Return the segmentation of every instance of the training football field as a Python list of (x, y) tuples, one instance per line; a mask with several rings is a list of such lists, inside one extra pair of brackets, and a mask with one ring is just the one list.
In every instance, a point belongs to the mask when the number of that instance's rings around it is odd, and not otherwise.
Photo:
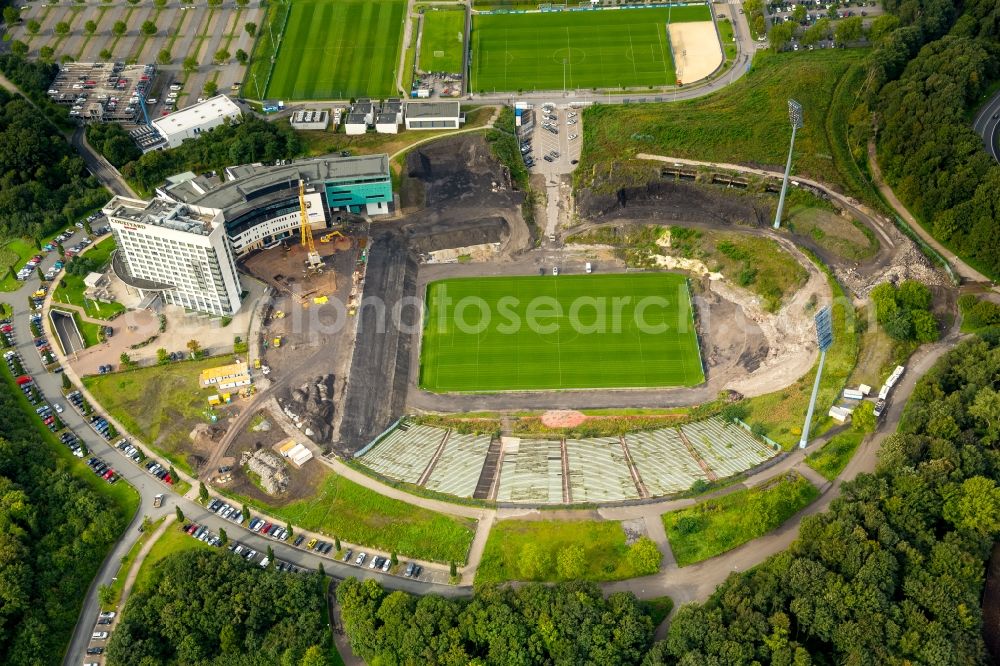
[(426, 72), (462, 73), (463, 60), (463, 36), (465, 25), (465, 12), (458, 9), (431, 9), (424, 12), (423, 17), (419, 68)]
[(290, 15), (280, 43), (276, 62), (265, 95), (277, 99), (346, 99), (351, 97), (392, 95), (395, 91), (394, 72), (398, 66), (404, 14), (406, 5), (405, 0), (297, 0), (292, 4)]
[(474, 15), (472, 40), (473, 48), (471, 90), (478, 92), (528, 90), (555, 90), (564, 88), (570, 89), (674, 85), (676, 78), (666, 30), (669, 12), (671, 22), (712, 21), (707, 4), (672, 8), (551, 12), (528, 14)]
[(631, 274), (498, 277), (443, 280), (429, 284), (421, 353), (420, 386), (434, 392), (491, 392), (517, 390), (693, 386), (705, 381), (686, 277), (670, 273), (635, 273)]

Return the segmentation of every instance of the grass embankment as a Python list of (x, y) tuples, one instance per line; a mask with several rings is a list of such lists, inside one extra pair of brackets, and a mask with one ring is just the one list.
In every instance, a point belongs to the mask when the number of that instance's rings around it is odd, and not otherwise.
[(461, 7), (442, 7), (429, 9), (424, 12), (421, 36), (421, 48), (419, 68), (425, 72), (437, 72), (460, 73), (463, 59), (463, 36), (465, 24), (465, 10)]
[(648, 539), (638, 543), (653, 547), (651, 551), (643, 552), (643, 546), (627, 546), (622, 524), (609, 521), (539, 521), (505, 520), (496, 523), (490, 532), (476, 576), (475, 584), (488, 584), (509, 581), (546, 581), (575, 580), (604, 581), (621, 580), (654, 573), (659, 569), (660, 553)]
[(826, 120), (833, 107), (834, 97), (847, 91), (837, 92), (840, 79), (865, 58), (867, 51), (832, 49), (782, 54), (758, 53), (751, 71), (738, 81), (716, 93), (702, 98), (668, 104), (597, 105), (584, 111), (583, 151), (574, 177), (576, 186), (611, 191), (634, 182), (617, 182), (619, 176), (611, 175), (612, 166), (638, 153), (658, 154), (719, 162), (760, 164), (781, 170), (787, 155), (787, 140), (790, 136), (786, 99), (793, 98), (803, 104), (804, 126), (796, 135), (794, 172), (838, 185), (854, 193), (857, 186), (842, 175), (844, 154), (831, 145), (831, 133), (826, 131)]
[(662, 518), (673, 553), (679, 566), (686, 566), (722, 554), (771, 531), (819, 496), (819, 490), (807, 480), (794, 472), (761, 486), (739, 491), (682, 510), (664, 514)]
[(167, 517), (162, 517), (152, 523), (146, 522), (143, 533), (122, 559), (120, 569), (110, 585), (111, 591), (111, 603), (102, 605), (102, 610), (117, 609), (119, 605), (125, 581), (130, 571), (134, 568), (137, 555), (143, 546)]
[(866, 433), (859, 430), (849, 429), (834, 436), (818, 450), (809, 455), (806, 459), (807, 464), (826, 478), (832, 481), (844, 470)]
[(797, 188), (791, 188), (786, 199), (785, 218), (784, 226), (789, 231), (808, 237), (818, 246), (842, 259), (850, 261), (860, 261), (873, 257), (879, 249), (879, 243), (874, 233), (862, 223), (841, 212), (829, 202)]
[(55, 307), (51, 309), (57, 312), (61, 312), (72, 317), (81, 333), (85, 347), (90, 347), (98, 344), (103, 341), (102, 326), (87, 321), (83, 321), (77, 311)]
[[(856, 328), (857, 323), (855, 309), (839, 284), (825, 266), (815, 262), (825, 272), (833, 294), (832, 317), (834, 342), (827, 354), (820, 383), (816, 410), (812, 425), (813, 436), (829, 428), (833, 421), (825, 413), (837, 398), (856, 365), (859, 351), (859, 338)], [(745, 420), (749, 423), (763, 425), (766, 435), (786, 448), (796, 445), (800, 436), (818, 365), (818, 360), (811, 370), (785, 389), (751, 398), (745, 402), (749, 413)]]
[[(158, 564), (168, 557), (177, 553), (192, 550), (217, 550), (203, 542), (188, 535), (181, 529), (182, 525), (174, 523), (169, 526), (148, 552), (139, 569), (133, 587), (133, 592), (138, 592), (145, 589), (150, 584)], [(171, 516), (170, 520), (174, 520)]]
[(734, 60), (737, 54), (737, 47), (732, 24), (729, 19), (721, 19), (717, 21), (717, 25), (726, 62), (730, 62)]
[(313, 497), (280, 506), (270, 505), (231, 493), (226, 494), (249, 505), (258, 507), (271, 516), (288, 522), (295, 526), (389, 553), (431, 561), (465, 563), (474, 532), (475, 520), (447, 516), (387, 497), (331, 472), (319, 486)]
[[(96, 319), (107, 319), (125, 310), (124, 306), (118, 302), (106, 303), (88, 300), (84, 296), (86, 289), (84, 282), (85, 276), (81, 276), (64, 273), (58, 284), (52, 299), (53, 303), (71, 304), (83, 308), (87, 315)], [(94, 264), (96, 272), (100, 272), (109, 262), (111, 253), (116, 249), (114, 238), (109, 236), (87, 250), (83, 257)]]
[(190, 431), (199, 423), (206, 423), (207, 397), (210, 392), (199, 387), (199, 375), (202, 370), (231, 363), (231, 357), (225, 356), (153, 366), (103, 375), (88, 376), (83, 379), (84, 384), (99, 404), (131, 434), (183, 471), (194, 476), (194, 469), (186, 457), (191, 452)]

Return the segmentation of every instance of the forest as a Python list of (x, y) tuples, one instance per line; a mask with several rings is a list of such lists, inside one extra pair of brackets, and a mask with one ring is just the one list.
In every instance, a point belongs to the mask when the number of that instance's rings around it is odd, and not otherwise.
[(83, 161), (56, 127), (40, 119), (38, 111), (26, 100), (0, 89), (0, 238), (30, 237), (39, 238), (76, 221), (88, 212), (97, 208), (107, 201), (109, 194), (88, 172)]
[(131, 517), (126, 510), (92, 489), (80, 478), (73, 474), (66, 459), (55, 457), (56, 445), (47, 442), (41, 430), (41, 422), (28, 413), (9, 381), (0, 379), (0, 486), (0, 661), (7, 665), (60, 663), (89, 585), (110, 547), (119, 537)]
[(895, 29), (880, 34), (870, 58), (867, 97), (877, 128), (877, 155), (885, 175), (899, 197), (935, 237), (990, 277), (1000, 277), (1000, 237), (996, 232), (996, 222), (1000, 217), (1000, 166), (984, 151), (981, 138), (971, 127), (970, 116), (1000, 75), (1000, 4), (992, 0), (972, 0), (962, 3), (945, 0), (886, 0), (885, 7), (899, 18)]
[(108, 663), (117, 666), (156, 666), (166, 664), (193, 666), (202, 664), (307, 666), (328, 663), (324, 657), (330, 649), (330, 635), (325, 606), (327, 579), (323, 573), (294, 575), (261, 568), (223, 550), (218, 552), (197, 550), (175, 553), (160, 563), (150, 584), (134, 591), (127, 603), (120, 622), (110, 639), (107, 650)]

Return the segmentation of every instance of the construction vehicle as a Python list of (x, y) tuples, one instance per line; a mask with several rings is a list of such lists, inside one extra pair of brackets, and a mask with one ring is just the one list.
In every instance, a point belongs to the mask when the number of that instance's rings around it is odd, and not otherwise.
[(273, 340), (273, 346), (274, 348), (278, 348), (281, 346), (282, 338), (281, 336), (276, 336)]
[(280, 310), (276, 310), (273, 316), (276, 319), (281, 319), (285, 317), (285, 313)]
[(316, 250), (312, 232), (308, 217), (307, 204), (305, 198), (305, 181), (300, 178), (299, 185), (300, 225), (300, 231), (301, 245), (307, 248), (307, 266), (309, 270), (314, 271), (322, 270), (323, 263), (319, 254)]
[(344, 238), (344, 235), (338, 231), (333, 231), (321, 237), (320, 240), (321, 243), (327, 243), (331, 242), (334, 237), (339, 237)]
[(259, 357), (254, 359), (254, 368), (259, 370), (261, 366), (261, 362)]

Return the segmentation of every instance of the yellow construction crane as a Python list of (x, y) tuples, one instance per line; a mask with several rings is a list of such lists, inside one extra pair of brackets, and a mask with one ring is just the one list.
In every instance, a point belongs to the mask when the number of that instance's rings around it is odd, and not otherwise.
[(310, 270), (318, 270), (322, 268), (322, 260), (319, 254), (316, 250), (311, 227), (309, 222), (308, 215), (307, 206), (305, 198), (305, 181), (300, 179), (299, 184), (300, 224), (300, 233), (302, 246), (307, 248), (307, 263)]

